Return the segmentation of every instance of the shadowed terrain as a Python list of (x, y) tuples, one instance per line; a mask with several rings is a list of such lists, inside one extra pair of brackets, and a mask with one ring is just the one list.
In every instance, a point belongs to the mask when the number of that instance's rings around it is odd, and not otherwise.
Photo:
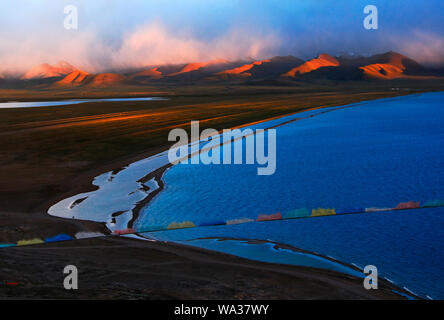
[[(364, 290), (361, 279), (331, 271), (264, 263), (243, 259), (228, 255), (171, 243), (167, 244), (114, 237), (107, 238), (86, 239), (66, 243), (13, 248), (0, 251), (0, 269), (8, 278), (2, 280), (19, 283), (13, 287), (0, 287), (0, 298), (49, 299), (287, 299), (386, 299), (404, 299), (391, 291), (396, 287), (380, 279), (378, 290)], [(64, 290), (63, 285), (63, 268), (70, 264), (76, 265), (79, 271), (79, 290)]]

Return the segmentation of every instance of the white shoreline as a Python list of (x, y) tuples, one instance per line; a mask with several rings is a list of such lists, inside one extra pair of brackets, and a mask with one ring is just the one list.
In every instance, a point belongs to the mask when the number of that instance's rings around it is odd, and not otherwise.
[[(60, 201), (48, 208), (48, 214), (59, 217), (94, 221), (104, 223), (111, 231), (128, 228), (125, 224), (133, 219), (133, 211), (139, 202), (143, 201), (152, 192), (158, 188), (152, 188), (154, 184), (145, 185), (140, 181), (151, 173), (169, 164), (168, 150), (126, 166), (116, 173), (112, 171), (106, 172), (94, 178), (92, 185), (97, 186), (96, 190), (75, 195)], [(267, 129), (283, 125), (293, 121), (307, 119), (333, 111), (363, 105), (380, 100), (392, 100), (396, 98), (386, 98), (355, 103), (347, 105), (321, 108), (317, 107), (275, 119), (267, 120), (250, 125), (239, 126), (242, 128), (261, 129)], [(192, 142), (188, 145), (189, 150), (194, 145), (199, 144), (199, 151), (206, 149), (201, 146), (209, 142), (205, 139)], [(216, 148), (227, 142), (220, 133), (220, 144), (210, 148)], [(115, 219), (114, 224), (112, 215), (117, 212), (122, 212)], [(234, 140), (242, 138), (241, 134)]]

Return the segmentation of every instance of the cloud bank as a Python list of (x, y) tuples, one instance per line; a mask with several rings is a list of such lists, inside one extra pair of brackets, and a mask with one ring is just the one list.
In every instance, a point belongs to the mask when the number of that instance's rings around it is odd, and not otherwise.
[(401, 51), (406, 55), (415, 59), (421, 63), (431, 65), (444, 65), (444, 37), (434, 33), (427, 33), (416, 29), (409, 37), (403, 37), (400, 39), (393, 38), (392, 41), (397, 50)]
[(258, 59), (275, 53), (281, 44), (278, 36), (271, 32), (264, 34), (254, 33), (238, 28), (233, 28), (229, 31), (214, 39), (204, 41), (187, 34), (176, 34), (168, 30), (165, 26), (158, 22), (139, 27), (128, 35), (125, 35), (121, 45), (116, 51), (111, 52), (111, 65), (114, 67), (140, 67), (150, 65), (157, 65), (175, 63), (182, 63), (204, 61), (208, 61), (216, 59), (234, 60), (248, 58), (253, 58)]
[[(18, 75), (41, 63), (55, 64), (60, 60), (64, 60), (85, 71), (94, 72), (167, 64), (211, 61), (216, 59), (235, 60), (250, 58), (257, 59), (269, 58), (275, 55), (294, 55), (303, 59), (308, 59), (324, 52), (334, 55), (344, 52), (366, 55), (394, 50), (425, 64), (435, 64), (444, 65), (444, 24), (441, 13), (444, 9), (444, 2), (440, 0), (410, 0), (406, 3), (397, 1), (373, 0), (380, 13), (380, 28), (375, 31), (364, 30), (362, 23), (364, 18), (363, 9), (369, 2), (365, 0), (346, 0), (330, 1), (308, 0), (301, 1), (289, 0), (226, 0), (222, 1), (202, 0), (94, 0), (48, 0), (44, 1), (23, 0), (19, 1), (0, 1), (0, 75)], [(64, 9), (65, 4), (75, 4), (79, 9), (79, 29), (75, 31), (63, 29)]]
[(190, 34), (170, 30), (159, 21), (137, 27), (132, 31), (124, 34), (117, 45), (106, 43), (95, 30), (75, 31), (67, 31), (61, 30), (57, 33), (51, 32), (51, 36), (30, 37), (25, 35), (23, 39), (18, 40), (14, 37), (5, 35), (0, 43), (0, 72), (4, 74), (15, 74), (22, 73), (32, 67), (41, 63), (47, 63), (54, 64), (60, 60), (64, 60), (83, 70), (90, 72), (97, 72), (110, 69), (129, 68), (134, 68), (157, 65), (205, 61), (217, 59), (236, 60), (249, 58), (258, 59), (276, 54), (281, 44), (279, 37), (271, 31), (266, 33), (253, 32), (240, 28), (232, 28), (226, 32), (212, 39), (202, 40)]

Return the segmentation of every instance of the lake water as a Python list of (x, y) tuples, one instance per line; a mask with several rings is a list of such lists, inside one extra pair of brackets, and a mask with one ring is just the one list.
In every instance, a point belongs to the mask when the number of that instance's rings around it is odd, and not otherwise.
[[(242, 217), (256, 218), (258, 214), (281, 212), (297, 208), (330, 208), (395, 207), (398, 203), (413, 200), (422, 202), (444, 198), (444, 93), (430, 93), (419, 95), (373, 101), (299, 120), (277, 128), (277, 169), (275, 175), (258, 177), (255, 165), (177, 165), (168, 170), (164, 177), (166, 187), (141, 213), (135, 225), (137, 229), (152, 225), (166, 225), (173, 221), (190, 221), (227, 220)], [(405, 287), (424, 297), (444, 298), (444, 279), (441, 274), (444, 268), (444, 208), (432, 208), (297, 220), (178, 230), (151, 234), (162, 240), (172, 240), (270, 262), (294, 263), (295, 257), (281, 250), (273, 250), (268, 246), (249, 245), (239, 241), (191, 240), (203, 237), (253, 239), (268, 239), (332, 257), (349, 264), (355, 264), (361, 268), (370, 264), (377, 266), (379, 273), (401, 287)]]
[(0, 109), (21, 108), (44, 107), (58, 106), (67, 105), (72, 105), (91, 102), (103, 102), (126, 101), (143, 101), (158, 100), (162, 100), (165, 98), (153, 97), (142, 97), (140, 98), (115, 98), (93, 99), (80, 99), (70, 100), (48, 101), (22, 102), (4, 102), (0, 103)]

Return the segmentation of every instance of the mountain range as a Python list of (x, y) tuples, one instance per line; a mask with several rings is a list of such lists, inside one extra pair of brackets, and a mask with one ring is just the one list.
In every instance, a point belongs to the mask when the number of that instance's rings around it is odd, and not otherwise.
[[(306, 80), (306, 81), (323, 79), (339, 81), (360, 80), (425, 79), (441, 78), (444, 74), (438, 69), (432, 70), (401, 54), (393, 51), (368, 57), (340, 56), (332, 56), (324, 53), (315, 58), (305, 61), (293, 56), (278, 56), (268, 59), (260, 60), (229, 61), (220, 59), (204, 62), (194, 62), (186, 64), (176, 64), (157, 66), (149, 66), (135, 70), (122, 72), (88, 73), (73, 66), (67, 62), (61, 61), (54, 65), (44, 64), (39, 65), (27, 71), (17, 79), (13, 79), (15, 83), (20, 82), (58, 87), (79, 87), (86, 86), (90, 87), (113, 86), (125, 84), (141, 85), (167, 82), (196, 82), (200, 81), (211, 82), (232, 81), (239, 82), (265, 80), (296, 81)], [(1, 79), (2, 83), (7, 82), (7, 79)]]

